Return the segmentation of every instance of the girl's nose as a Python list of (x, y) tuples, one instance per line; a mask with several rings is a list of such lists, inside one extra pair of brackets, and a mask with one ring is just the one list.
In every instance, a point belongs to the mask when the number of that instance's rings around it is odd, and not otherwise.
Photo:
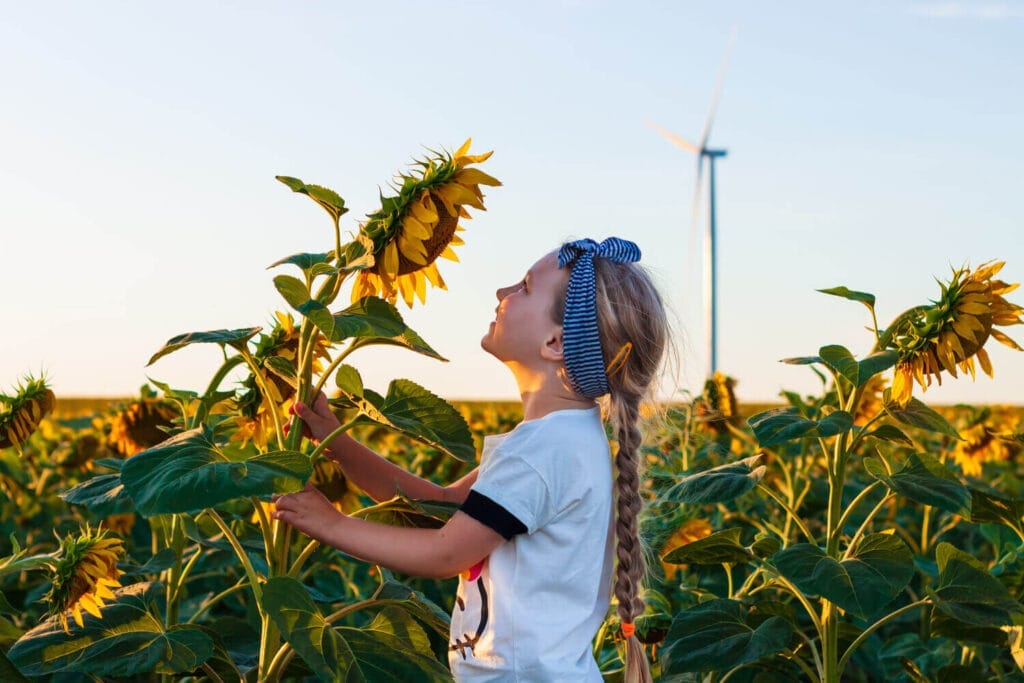
[(496, 290), (496, 298), (500, 301), (504, 299), (513, 288), (514, 287), (503, 287)]

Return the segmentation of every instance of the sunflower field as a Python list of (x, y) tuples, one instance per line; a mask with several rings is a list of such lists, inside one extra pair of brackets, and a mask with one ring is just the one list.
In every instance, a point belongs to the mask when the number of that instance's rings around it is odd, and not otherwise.
[[(509, 431), (522, 417), (517, 403), (450, 403), (409, 380), (396, 378), (381, 393), (365, 386), (355, 363), (362, 347), (385, 344), (440, 360), (438, 353), (404, 322), (395, 304), (425, 304), (427, 285), (445, 287), (436, 260), (456, 258), (461, 220), (485, 206), (481, 187), (500, 182), (474, 167), (490, 155), (469, 155), (469, 141), (454, 153), (432, 152), (397, 180), (351, 241), (343, 244), (339, 224), (346, 204), (334, 191), (287, 176), (278, 180), (324, 208), (335, 230), (330, 252), (293, 254), (277, 262), (274, 283), (285, 304), (268, 326), (180, 333), (154, 352), (150, 363), (195, 344), (217, 344), (224, 362), (203, 389), (146, 384), (137, 396), (110, 404), (61, 399), (42, 378), (24, 376), (0, 402), (0, 680), (277, 681), (450, 681), (447, 663), (451, 582), (403, 576), (356, 561), (275, 521), (271, 495), (298, 490), (310, 481), (346, 514), (398, 525), (440, 527), (453, 512), (451, 504), (401, 497), (377, 504), (346, 480), (288, 410), (324, 390), (346, 431), (395, 463), (443, 485), (473, 469), (483, 435)], [(838, 286), (821, 292), (868, 308), (871, 352), (861, 357), (836, 344), (784, 361), (821, 379), (819, 393), (782, 392), (780, 404), (756, 409), (738, 402), (733, 378), (715, 374), (701, 394), (646, 412), (643, 535), (650, 550), (644, 614), (635, 625), (658, 681), (1024, 681), (1024, 435), (1019, 408), (1002, 406), (929, 407), (921, 399), (932, 382), (993, 369), (984, 346), (992, 340), (1019, 348), (1000, 328), (1021, 323), (1024, 310), (1004, 298), (1016, 287), (998, 279), (1001, 262), (954, 270), (935, 302), (910, 308), (884, 328), (875, 320), (875, 295)], [(614, 608), (594, 640), (594, 654), (607, 681), (622, 680), (624, 651)]]

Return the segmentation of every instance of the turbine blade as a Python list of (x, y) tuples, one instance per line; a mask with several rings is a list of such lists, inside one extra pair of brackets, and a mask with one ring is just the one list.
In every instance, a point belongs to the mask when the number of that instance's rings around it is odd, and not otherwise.
[(694, 190), (691, 206), (690, 230), (688, 244), (688, 272), (697, 273), (701, 263), (697, 257), (698, 252), (697, 247), (700, 231), (701, 203), (704, 159), (703, 155), (699, 155), (697, 159)]
[(700, 150), (697, 146), (661, 127), (655, 123), (649, 120), (645, 120), (645, 123), (671, 142), (677, 146), (685, 150), (695, 154), (700, 154)]
[(700, 150), (706, 149), (718, 104), (724, 84), (724, 80), (732, 55), (735, 45), (737, 33), (737, 29), (734, 27), (731, 33), (722, 62), (719, 69), (708, 112), (700, 139)]

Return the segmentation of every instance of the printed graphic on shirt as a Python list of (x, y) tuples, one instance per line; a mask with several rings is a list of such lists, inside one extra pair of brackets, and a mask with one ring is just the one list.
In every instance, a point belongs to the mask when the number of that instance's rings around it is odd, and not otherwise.
[[(487, 559), (485, 558), (459, 576), (465, 581), (460, 582), (460, 591), (456, 598), (456, 609), (465, 613), (468, 607), (479, 606), (479, 616), (472, 634), (465, 632), (458, 635), (453, 632), (454, 642), (450, 643), (449, 650), (458, 652), (464, 660), (467, 659), (467, 650), (470, 655), (475, 654), (475, 647), (482, 636), (487, 626), (489, 617), (489, 606), (488, 595), (481, 575)], [(477, 590), (477, 596), (462, 596), (462, 586), (466, 586), (468, 590)], [(464, 614), (460, 623), (466, 625), (475, 622), (470, 615)]]

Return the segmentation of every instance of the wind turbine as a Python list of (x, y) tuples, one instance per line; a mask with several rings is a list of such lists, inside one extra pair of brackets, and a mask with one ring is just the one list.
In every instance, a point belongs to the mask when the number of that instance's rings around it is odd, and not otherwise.
[(703, 291), (706, 339), (709, 369), (708, 376), (713, 376), (717, 368), (717, 302), (716, 201), (715, 161), (726, 156), (727, 150), (723, 148), (710, 148), (708, 143), (715, 114), (722, 90), (724, 78), (736, 39), (736, 31), (733, 30), (718, 74), (709, 108), (698, 144), (692, 143), (650, 121), (646, 122), (675, 145), (696, 155), (696, 179), (691, 211), (691, 233), (696, 234), (700, 212), (703, 171), (706, 162), (708, 169), (709, 190), (708, 213), (704, 243), (704, 286)]

